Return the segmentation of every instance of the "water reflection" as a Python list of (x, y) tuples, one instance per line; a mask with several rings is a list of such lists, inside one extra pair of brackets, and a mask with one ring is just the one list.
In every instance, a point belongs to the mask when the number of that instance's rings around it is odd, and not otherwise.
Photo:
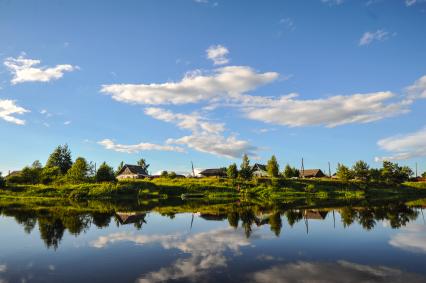
[[(309, 224), (311, 220), (324, 220), (332, 214), (334, 228), (336, 225), (336, 218), (335, 214), (339, 214), (341, 223), (345, 229), (356, 223), (366, 230), (371, 230), (380, 222), (386, 221), (393, 228), (405, 227), (409, 222), (418, 218), (420, 210), (407, 205), (403, 202), (396, 202), (368, 207), (358, 206), (351, 206), (332, 208), (289, 209), (256, 205), (243, 205), (239, 203), (224, 204), (219, 206), (194, 205), (182, 211), (182, 207), (168, 206), (167, 202), (153, 209), (163, 215), (173, 219), (176, 213), (192, 213), (191, 227), (192, 227), (194, 214), (207, 221), (227, 221), (230, 227), (242, 229), (246, 238), (252, 237), (254, 227), (260, 227), (267, 224), (274, 236), (280, 236), (284, 220), (288, 223), (290, 228), (302, 220), (306, 228), (305, 232), (309, 234)], [(30, 233), (38, 226), (40, 236), (48, 248), (58, 249), (65, 231), (76, 236), (89, 230), (92, 225), (101, 228), (109, 227), (113, 222), (118, 227), (124, 225), (131, 225), (140, 231), (147, 222), (146, 217), (149, 212), (141, 206), (137, 207), (138, 210), (126, 211), (115, 210), (114, 208), (98, 210), (90, 209), (76, 209), (72, 210), (55, 206), (36, 209), (27, 206), (5, 205), (0, 210), (1, 215), (13, 217), (17, 223), (23, 226), (25, 232)], [(420, 227), (408, 226), (405, 233), (395, 237), (392, 243), (396, 246), (402, 246), (404, 242), (426, 242), (421, 239), (413, 238), (411, 231)], [(168, 211), (163, 211), (164, 207)], [(407, 237), (408, 241), (404, 241)]]

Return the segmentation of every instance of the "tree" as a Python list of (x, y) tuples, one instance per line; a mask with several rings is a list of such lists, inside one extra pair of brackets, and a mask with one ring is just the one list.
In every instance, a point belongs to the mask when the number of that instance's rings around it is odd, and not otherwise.
[(228, 178), (232, 179), (236, 179), (238, 176), (238, 172), (237, 165), (234, 163), (230, 165), (227, 169), (227, 174)]
[(138, 161), (137, 160), (137, 165), (141, 166), (147, 175), (148, 175), (148, 169), (150, 165), (151, 164), (147, 164), (146, 160), (142, 158)]
[(283, 174), (285, 178), (288, 178), (299, 177), (300, 173), (298, 169), (294, 167), (291, 167), (288, 163), (285, 167)]
[(250, 161), (246, 153), (245, 155), (244, 153), (242, 163), (240, 167), (240, 171), (239, 173), (241, 177), (242, 178), (246, 180), (247, 180), (251, 179), (252, 175), (252, 171), (250, 165)]
[(173, 179), (177, 177), (177, 174), (173, 171), (172, 171), (168, 173), (168, 178)]
[(267, 163), (267, 171), (269, 176), (272, 177), (278, 177), (279, 173), (279, 165), (275, 156), (276, 155), (272, 155), (270, 159)]
[(426, 178), (426, 173), (425, 171), (422, 175), (422, 178)]
[(96, 173), (96, 181), (99, 182), (105, 182), (116, 181), (115, 176), (113, 168), (106, 164), (106, 162), (103, 162), (99, 167), (99, 168)]
[(381, 182), (382, 180), (381, 174), (381, 170), (376, 168), (371, 168), (369, 171), (369, 180), (373, 182)]
[(2, 175), (2, 172), (0, 172), (0, 188), (1, 188), (5, 187), (6, 183), (5, 179)]
[(121, 161), (117, 168), (116, 173), (115, 171), (116, 175), (118, 175), (118, 174), (124, 166), (124, 162), (122, 161)]
[(59, 178), (61, 174), (61, 172), (60, 168), (56, 166), (51, 166), (53, 167), (44, 167), (42, 170), (40, 178), (41, 183), (46, 184), (48, 184), (53, 182)]
[(31, 166), (27, 166), (23, 168), (20, 175), (21, 175), (21, 182), (24, 183), (31, 184), (35, 184), (40, 183), (41, 174), (42, 170), (42, 166), (40, 162), (37, 160), (33, 162)]
[(340, 179), (345, 180), (343, 181), (347, 181), (351, 179), (352, 179), (353, 176), (351, 170), (349, 168), (342, 164), (338, 163), (337, 167), (336, 176)]
[(90, 168), (88, 163), (87, 162), (85, 158), (80, 157), (76, 159), (76, 160), (72, 166), (68, 171), (66, 176), (68, 181), (72, 182), (73, 183), (79, 183), (84, 182), (88, 180), (89, 172)]
[(166, 171), (162, 171), (160, 175), (161, 177), (166, 178), (168, 177), (168, 172)]
[(65, 175), (70, 168), (71, 168), (72, 164), (71, 152), (67, 144), (63, 145), (63, 146), (59, 145), (50, 155), (46, 164), (46, 167), (52, 167), (56, 166), (59, 167), (62, 175)]
[(357, 179), (364, 181), (368, 181), (369, 179), (369, 169), (370, 171), (369, 165), (365, 162), (361, 160), (359, 160), (352, 166), (353, 176)]
[(389, 161), (383, 161), (383, 166), (381, 172), (382, 180), (389, 184), (399, 184), (404, 182), (405, 181), (409, 180), (409, 178), (413, 175), (413, 171), (408, 166), (400, 167), (397, 163), (393, 163)]

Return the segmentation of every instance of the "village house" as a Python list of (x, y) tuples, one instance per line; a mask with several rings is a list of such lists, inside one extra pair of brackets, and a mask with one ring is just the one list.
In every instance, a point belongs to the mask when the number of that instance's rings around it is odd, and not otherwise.
[(226, 177), (227, 175), (226, 168), (213, 168), (211, 169), (205, 169), (198, 174), (204, 177)]
[(135, 165), (131, 165), (125, 164), (118, 173), (116, 178), (119, 179), (137, 179), (149, 177), (149, 175), (146, 169), (141, 166)]
[(321, 171), (323, 170), (320, 169), (306, 169), (302, 171), (300, 171), (299, 176), (301, 178), (319, 178), (327, 176)]
[(266, 165), (255, 163), (252, 167), (252, 172), (253, 176), (258, 177), (268, 177), (268, 173), (267, 170)]

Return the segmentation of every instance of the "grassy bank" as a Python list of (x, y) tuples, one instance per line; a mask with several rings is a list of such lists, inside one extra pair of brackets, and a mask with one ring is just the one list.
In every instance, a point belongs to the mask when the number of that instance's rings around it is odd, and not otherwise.
[(41, 185), (11, 185), (0, 190), (0, 198), (23, 198), (89, 200), (138, 200), (177, 198), (183, 196), (209, 199), (214, 200), (259, 199), (265, 202), (290, 202), (300, 199), (354, 199), (377, 198), (390, 199), (405, 195), (426, 196), (426, 183), (405, 183), (399, 186), (391, 186), (381, 183), (368, 184), (356, 181), (344, 181), (329, 179), (278, 179), (262, 178), (246, 181), (223, 178), (158, 178), (150, 180), (126, 180), (118, 182), (102, 183), (67, 184)]

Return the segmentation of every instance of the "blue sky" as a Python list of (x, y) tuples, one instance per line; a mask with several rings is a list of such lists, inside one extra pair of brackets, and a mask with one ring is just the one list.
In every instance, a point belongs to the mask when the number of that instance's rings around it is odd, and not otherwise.
[(163, 170), (189, 171), (191, 161), (199, 168), (226, 166), (233, 162), (240, 163), (241, 154), (247, 152), (254, 162), (264, 162), (274, 153), (283, 167), (287, 163), (299, 167), (301, 158), (305, 158), (305, 168), (326, 168), (329, 160), (334, 168), (338, 162), (350, 165), (360, 158), (377, 167), (384, 158), (412, 166), (417, 162), (421, 172), (426, 169), (426, 1), (418, 0), (373, 1), (330, 0), (292, 1), (137, 0), (132, 1), (0, 1), (0, 134), (0, 172), (18, 169), (38, 159), (43, 163), (56, 145), (68, 143), (75, 158), (81, 155), (94, 162), (106, 161), (116, 167), (121, 160), (131, 164), (143, 156), (151, 165), (152, 172)]

